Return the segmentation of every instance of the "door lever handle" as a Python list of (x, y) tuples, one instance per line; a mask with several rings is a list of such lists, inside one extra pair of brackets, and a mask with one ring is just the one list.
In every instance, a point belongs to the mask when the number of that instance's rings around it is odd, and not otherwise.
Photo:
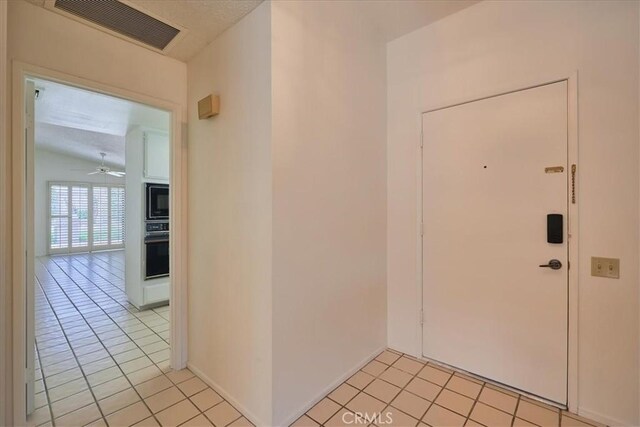
[(539, 265), (539, 267), (548, 268), (552, 268), (550, 269), (556, 270), (560, 269), (562, 266), (562, 262), (556, 259), (551, 259), (548, 264), (543, 265)]

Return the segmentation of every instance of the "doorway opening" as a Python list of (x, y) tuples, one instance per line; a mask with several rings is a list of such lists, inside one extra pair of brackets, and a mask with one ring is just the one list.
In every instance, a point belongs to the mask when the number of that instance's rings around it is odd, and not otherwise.
[(25, 142), (25, 242), (26, 246), (25, 333), (25, 410), (29, 424), (64, 424), (66, 417), (84, 410), (89, 418), (104, 419), (110, 414), (142, 399), (135, 386), (171, 369), (171, 324), (170, 305), (173, 273), (170, 269), (171, 214), (172, 112), (126, 99), (39, 77), (26, 76), (24, 80)]

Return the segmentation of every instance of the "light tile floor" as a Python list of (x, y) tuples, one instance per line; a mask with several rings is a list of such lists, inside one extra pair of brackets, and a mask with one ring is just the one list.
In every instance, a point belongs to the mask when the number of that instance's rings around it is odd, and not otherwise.
[(36, 285), (36, 381), (35, 410), (28, 420), (29, 425), (78, 426), (158, 426), (252, 426), (241, 414), (189, 370), (172, 371), (169, 365), (169, 306), (140, 311), (128, 303), (124, 288), (124, 251), (112, 251), (38, 258), (35, 265)]
[[(169, 306), (140, 311), (128, 303), (124, 289), (124, 251), (108, 252), (39, 258), (36, 263), (36, 353), (37, 357), (35, 411), (29, 418), (29, 425), (93, 426), (252, 426), (248, 420), (189, 370), (172, 371), (169, 365)], [(292, 425), (298, 427), (354, 425), (443, 427), (472, 426), (554, 426), (569, 427), (601, 425), (526, 397), (433, 364), (417, 360), (392, 350), (386, 350), (329, 394)], [(381, 414), (372, 422), (355, 422), (356, 413)]]
[[(386, 350), (324, 398), (294, 423), (294, 427), (375, 425), (379, 427), (396, 426), (409, 427), (422, 426), (443, 427), (476, 426), (507, 427), (536, 426), (589, 427), (602, 425), (592, 421), (528, 398), (524, 396), (434, 364), (418, 360), (392, 350)], [(373, 416), (368, 422), (363, 418), (356, 419), (357, 413)]]

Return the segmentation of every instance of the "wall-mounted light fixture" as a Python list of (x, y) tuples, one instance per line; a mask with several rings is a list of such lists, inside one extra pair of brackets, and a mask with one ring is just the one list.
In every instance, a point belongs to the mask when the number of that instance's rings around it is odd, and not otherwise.
[(214, 116), (219, 114), (220, 104), (220, 97), (217, 95), (209, 95), (198, 102), (198, 109), (199, 119), (206, 119)]

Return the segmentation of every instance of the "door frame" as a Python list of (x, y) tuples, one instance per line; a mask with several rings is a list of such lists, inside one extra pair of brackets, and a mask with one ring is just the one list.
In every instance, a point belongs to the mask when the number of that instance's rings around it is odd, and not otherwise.
[(25, 369), (17, 369), (26, 359), (26, 315), (25, 311), (26, 295), (26, 257), (15, 255), (26, 253), (27, 244), (24, 232), (28, 222), (33, 221), (33, 211), (25, 212), (24, 206), (27, 196), (24, 180), (26, 172), (26, 161), (24, 135), (24, 102), (25, 82), (28, 77), (40, 78), (139, 103), (167, 111), (171, 114), (170, 175), (171, 194), (170, 205), (172, 212), (170, 226), (172, 230), (170, 267), (172, 272), (170, 315), (170, 338), (171, 342), (170, 363), (174, 369), (186, 368), (187, 356), (187, 209), (187, 161), (182, 109), (179, 104), (95, 81), (19, 61), (13, 61), (11, 95), (12, 103), (11, 138), (12, 182), (11, 241), (12, 265), (12, 280), (13, 296), (12, 301), (13, 361), (13, 425), (22, 425), (26, 424)]
[[(567, 230), (568, 236), (568, 253), (569, 267), (567, 271), (568, 277), (568, 343), (567, 366), (567, 408), (577, 414), (579, 401), (578, 390), (578, 341), (579, 265), (579, 223), (578, 219), (579, 203), (579, 177), (580, 171), (578, 159), (578, 72), (576, 71), (567, 76), (545, 80), (539, 80), (505, 88), (488, 93), (484, 96), (435, 106), (420, 112), (420, 140), (418, 144), (417, 205), (417, 272), (416, 289), (419, 302), (417, 317), (420, 323), (417, 331), (415, 356), (424, 359), (423, 352), (423, 315), (424, 311), (423, 288), (423, 179), (424, 131), (422, 127), (422, 119), (424, 114), (485, 99), (561, 82), (567, 81), (567, 164), (567, 184), (568, 206)], [(576, 165), (575, 179), (572, 181), (572, 165)], [(575, 194), (575, 204), (571, 201)], [(572, 193), (572, 182), (574, 187)]]

